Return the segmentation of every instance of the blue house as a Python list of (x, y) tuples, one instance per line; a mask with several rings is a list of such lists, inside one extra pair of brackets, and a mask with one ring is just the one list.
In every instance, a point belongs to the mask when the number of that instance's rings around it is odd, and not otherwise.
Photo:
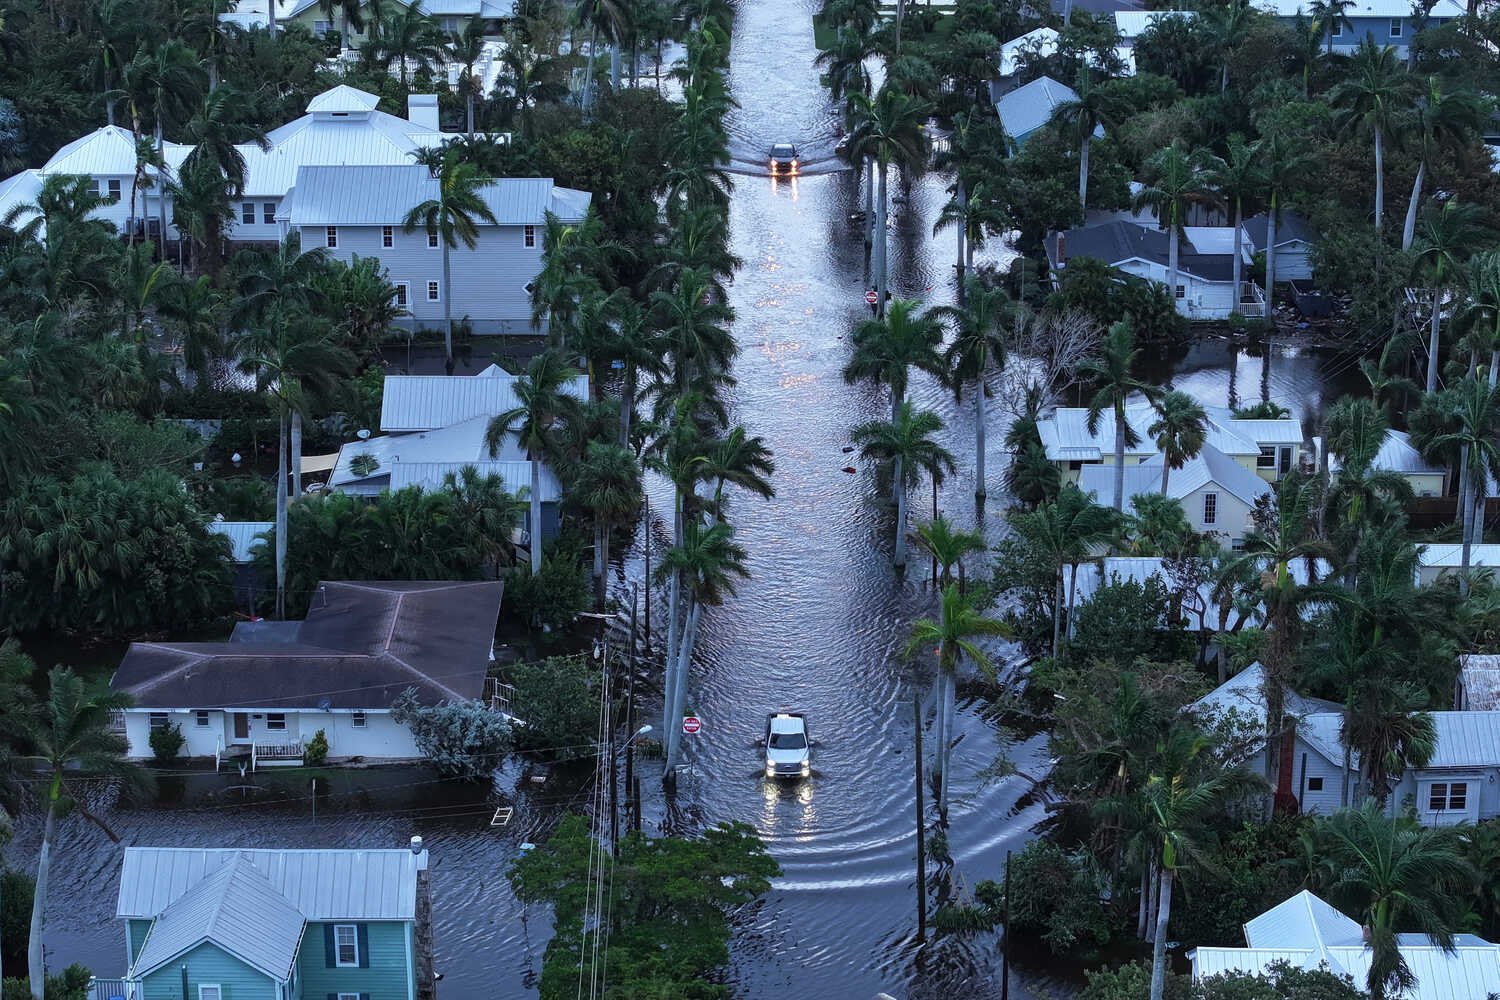
[(116, 915), (125, 921), (129, 970), (122, 980), (96, 981), (92, 996), (140, 1000), (413, 1000), (432, 997), (426, 851), (414, 837), (411, 850), (281, 850), (126, 848)]
[[(1400, 57), (1405, 58), (1408, 46), (1419, 29), (1410, 0), (1355, 0), (1355, 4), (1345, 12), (1349, 23), (1335, 25), (1330, 33), (1325, 26), (1324, 40), (1330, 35), (1333, 51), (1345, 54), (1353, 53), (1368, 36), (1376, 45), (1394, 47)], [(1285, 22), (1293, 22), (1300, 15), (1308, 24), (1314, 20), (1311, 0), (1254, 0), (1257, 7)], [(1436, 0), (1425, 22), (1425, 27), (1433, 27), (1464, 15), (1465, 8), (1455, 0)]]

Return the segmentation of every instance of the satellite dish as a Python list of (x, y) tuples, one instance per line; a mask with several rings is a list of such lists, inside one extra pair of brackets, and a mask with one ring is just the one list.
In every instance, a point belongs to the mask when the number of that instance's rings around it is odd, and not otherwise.
[(324, 697), (319, 700), (318, 705), (319, 710), (326, 712), (331, 711), (331, 701), (328, 697)]
[(371, 431), (365, 427), (357, 431), (356, 436), (361, 440), (368, 440), (371, 436)]

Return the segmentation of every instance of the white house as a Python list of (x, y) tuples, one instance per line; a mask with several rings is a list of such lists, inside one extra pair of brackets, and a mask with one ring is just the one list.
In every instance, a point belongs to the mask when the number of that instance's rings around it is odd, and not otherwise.
[(462, 243), (448, 252), (450, 288), (444, 288), (443, 251), (439, 234), (420, 227), (408, 232), (402, 224), (413, 207), (438, 198), (438, 181), (425, 166), (411, 163), (403, 165), (357, 166), (304, 166), (298, 170), (295, 185), (277, 215), (299, 234), (303, 248), (320, 247), (339, 259), (378, 257), (396, 290), (396, 301), (416, 327), (441, 327), (445, 316), (445, 297), (452, 296), (451, 313), (454, 321), (467, 321), (475, 334), (532, 334), (531, 284), (542, 267), (543, 232), (548, 213), (567, 223), (583, 221), (591, 195), (557, 186), (548, 178), (498, 178), (478, 192), (496, 222), (476, 218), (478, 234), (473, 250)]
[[(1368, 37), (1377, 45), (1394, 47), (1399, 57), (1405, 60), (1408, 47), (1418, 28), (1412, 4), (1406, 0), (1358, 0), (1344, 13), (1352, 28), (1341, 23), (1334, 26), (1331, 32), (1325, 27), (1325, 40), (1330, 34), (1333, 52), (1347, 55), (1355, 50)], [(1312, 0), (1253, 0), (1256, 7), (1286, 23), (1294, 23), (1299, 15), (1308, 26), (1314, 21)], [(1455, 0), (1436, 0), (1428, 14), (1425, 25), (1431, 27), (1465, 16), (1465, 8)]]
[(182, 753), (194, 757), (246, 757), (253, 763), (300, 762), (305, 745), (319, 730), (325, 734), (333, 760), (399, 761), (422, 758), (408, 729), (391, 719), (391, 703), (409, 688), (425, 703), (481, 699), (487, 694), (487, 674), (503, 591), (501, 582), (324, 582), (319, 584), (306, 618), (299, 622), (239, 622), (228, 642), (133, 642), (110, 680), (111, 689), (130, 696), (134, 704), (120, 714), (118, 723), (133, 759), (151, 758), (150, 735), (153, 728), (178, 725), (186, 740)]
[[(1272, 490), (1266, 481), (1211, 445), (1204, 445), (1199, 454), (1169, 474), (1166, 495), (1180, 502), (1190, 525), (1197, 532), (1222, 536), (1232, 546), (1238, 546), (1251, 526), (1250, 514), (1257, 499)], [(1133, 498), (1140, 494), (1160, 493), (1164, 458), (1158, 453), (1144, 462), (1124, 468), (1124, 511), (1133, 512)], [(1099, 504), (1112, 507), (1115, 502), (1115, 467), (1092, 463), (1081, 469), (1077, 486), (1085, 493), (1092, 493)]]
[[(1440, 497), (1446, 495), (1447, 469), (1428, 463), (1411, 443), (1408, 432), (1388, 428), (1383, 441), (1372, 462), (1372, 469), (1397, 473), (1407, 482), (1416, 497)], [(1337, 473), (1341, 466), (1340, 456), (1329, 453), (1328, 466), (1331, 473)], [(1317, 444), (1321, 448), (1321, 438)]]
[[(1430, 543), (1422, 546), (1419, 552), (1418, 585), (1429, 586), (1444, 574), (1458, 574), (1462, 566), (1462, 545), (1458, 543)], [(1470, 545), (1470, 572), (1484, 571), (1500, 574), (1500, 543), (1482, 543)]]
[[(1253, 420), (1234, 417), (1232, 411), (1216, 407), (1204, 407), (1207, 420), (1205, 443), (1271, 483), (1299, 465), (1304, 434), (1296, 419)], [(1080, 407), (1059, 407), (1036, 423), (1047, 458), (1057, 466), (1064, 482), (1077, 482), (1082, 470), (1092, 465), (1113, 465), (1115, 428), (1113, 411), (1102, 412), (1093, 432), (1088, 427), (1088, 409)], [(1127, 466), (1139, 464), (1158, 454), (1149, 429), (1156, 419), (1156, 411), (1146, 403), (1126, 407), (1126, 420), (1139, 441), (1135, 446), (1126, 445), (1124, 460)]]
[[(1179, 240), (1178, 274), (1175, 295), (1178, 311), (1192, 320), (1226, 319), (1233, 313), (1256, 317), (1264, 314), (1264, 294), (1249, 277), (1252, 260), (1249, 239), (1240, 239), (1241, 285), (1237, 293), (1233, 282), (1234, 236), (1233, 227), (1185, 227), (1185, 237)], [(1070, 261), (1084, 257), (1096, 259), (1125, 273), (1159, 284), (1169, 283), (1169, 235), (1163, 230), (1143, 226), (1134, 221), (1118, 219), (1049, 234), (1044, 242), (1054, 282), (1060, 282)]]
[[(1317, 235), (1310, 222), (1298, 213), (1284, 209), (1279, 215), (1276, 228), (1275, 274), (1277, 281), (1308, 281), (1313, 279), (1314, 273), (1310, 254)], [(1269, 215), (1261, 212), (1244, 220), (1244, 230), (1250, 241), (1254, 253), (1266, 253), (1269, 233)]]
[[(1349, 976), (1363, 990), (1372, 959), (1360, 924), (1313, 894), (1304, 890), (1244, 924), (1246, 947), (1199, 947), (1188, 952), (1195, 981), (1226, 973), (1261, 974), (1279, 961), (1300, 969), (1324, 967), (1334, 974)], [(1401, 995), (1407, 1000), (1484, 1000), (1500, 992), (1500, 946), (1471, 934), (1456, 934), (1454, 951), (1445, 951), (1424, 934), (1397, 934), (1401, 955), (1417, 982)]]

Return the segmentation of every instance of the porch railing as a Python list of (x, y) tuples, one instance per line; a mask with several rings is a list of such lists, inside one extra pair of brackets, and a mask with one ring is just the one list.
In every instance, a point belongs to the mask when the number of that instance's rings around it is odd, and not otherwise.
[(279, 766), (294, 765), (302, 763), (304, 755), (304, 746), (300, 742), (283, 744), (251, 744), (251, 771), (260, 766)]
[(122, 979), (101, 979), (96, 977), (90, 980), (86, 995), (89, 1000), (136, 1000), (140, 995), (138, 984)]
[(511, 715), (511, 707), (515, 694), (515, 689), (513, 685), (503, 682), (498, 678), (492, 677), (487, 679), (485, 700), (491, 710), (506, 715)]
[(1239, 293), (1237, 297), (1237, 311), (1242, 315), (1250, 317), (1257, 317), (1264, 316), (1266, 312), (1265, 298), (1259, 287), (1253, 282), (1241, 282)]

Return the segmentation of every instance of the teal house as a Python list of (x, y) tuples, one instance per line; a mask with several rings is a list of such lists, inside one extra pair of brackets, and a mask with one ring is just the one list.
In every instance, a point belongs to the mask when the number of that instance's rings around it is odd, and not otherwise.
[(123, 979), (95, 982), (92, 997), (128, 1000), (427, 1000), (433, 996), (426, 853), (417, 837), (409, 850), (281, 850), (126, 848), (116, 915), (124, 920), (130, 968)]

